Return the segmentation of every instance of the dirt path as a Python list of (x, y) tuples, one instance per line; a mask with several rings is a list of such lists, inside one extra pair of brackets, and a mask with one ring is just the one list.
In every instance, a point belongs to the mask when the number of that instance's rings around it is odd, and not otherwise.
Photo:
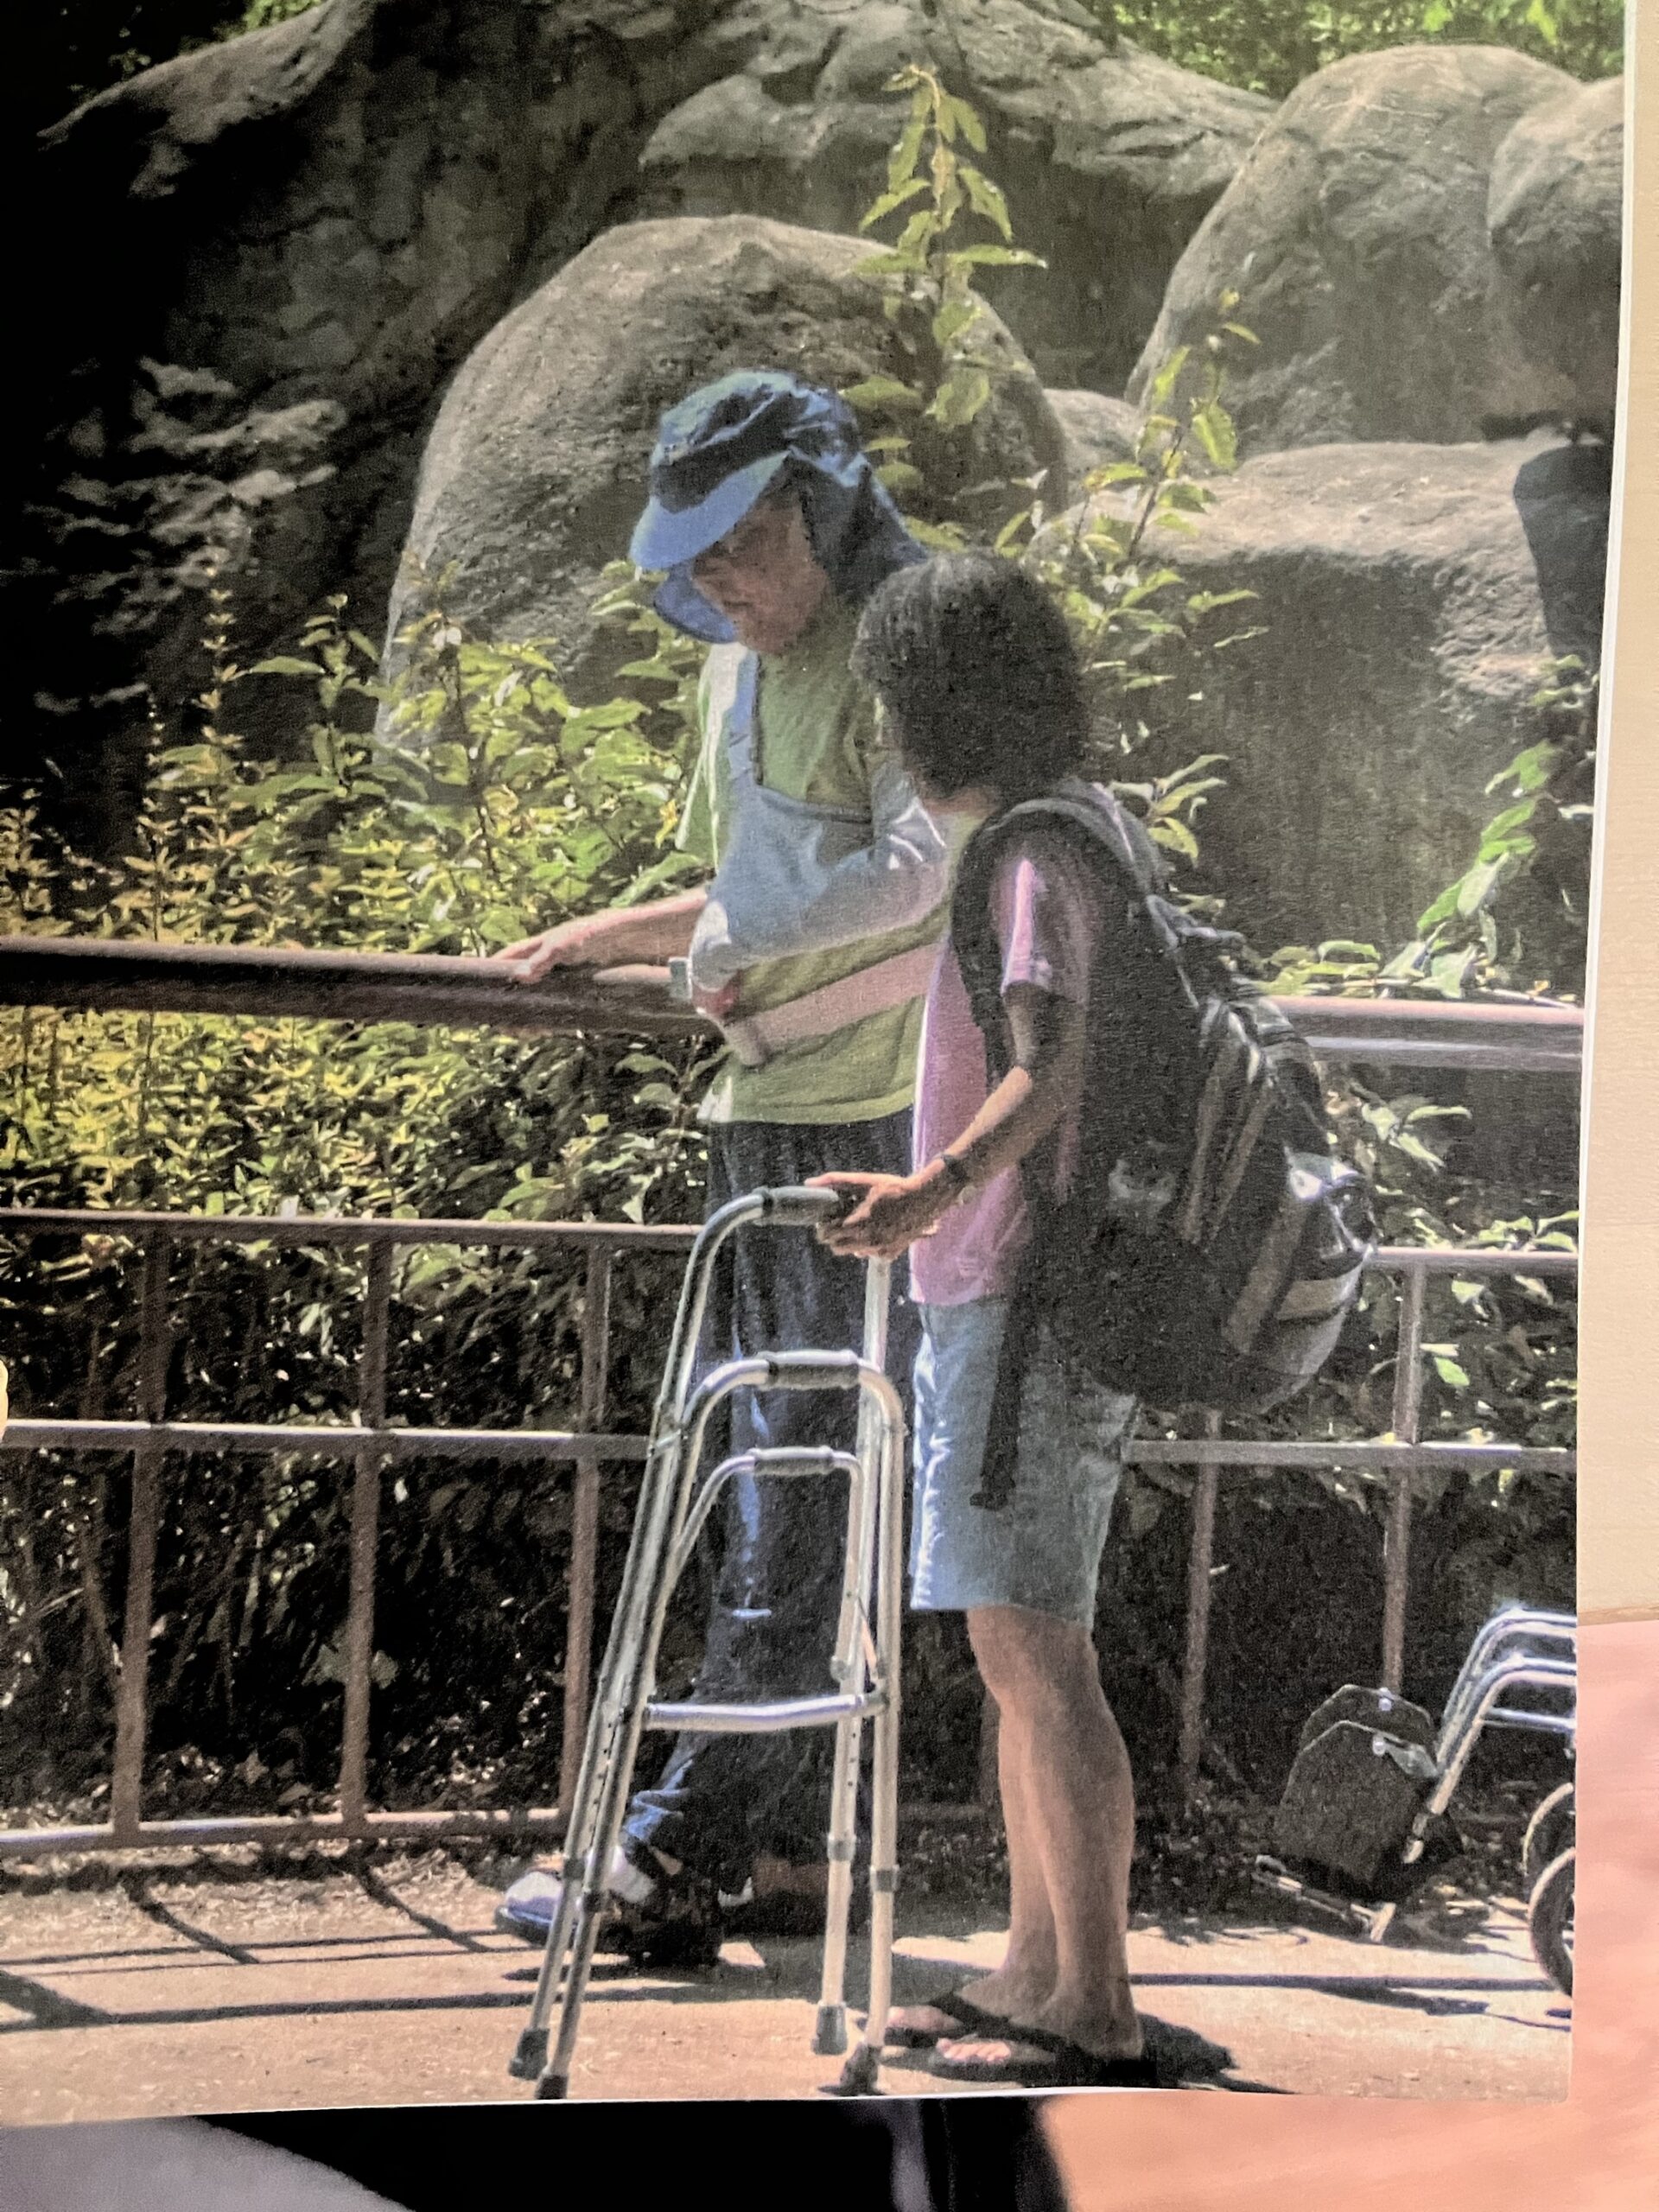
[[(159, 1866), (91, 1890), (12, 1880), (0, 1894), (0, 2125), (285, 2106), (522, 2099), (505, 2069), (530, 1997), (536, 1954), (491, 1927), (498, 1891), (447, 1859), (435, 1856), (283, 1878), (246, 1878), (200, 1865)], [(1516, 1906), (1465, 1903), (1381, 1948), (1290, 1925), (1142, 1924), (1132, 1936), (1131, 1967), (1169, 2071), (1192, 2087), (1445, 2098), (1554, 2099), (1566, 2092), (1569, 2008), (1535, 1969)], [(575, 2093), (585, 2097), (814, 2097), (837, 2069), (808, 2049), (817, 1991), (817, 1944), (800, 1937), (729, 1944), (712, 1973), (675, 1979), (601, 1961), (577, 2063)], [(901, 2001), (949, 1985), (962, 1967), (995, 1960), (1001, 1939), (982, 1917), (924, 1897), (910, 1908), (898, 1971)], [(940, 2085), (897, 2053), (882, 2077), (893, 2091), (932, 2093)]]

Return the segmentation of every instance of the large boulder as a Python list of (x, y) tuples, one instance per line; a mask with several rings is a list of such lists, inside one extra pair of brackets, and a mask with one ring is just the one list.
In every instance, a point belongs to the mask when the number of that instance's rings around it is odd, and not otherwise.
[(719, 33), (741, 52), (741, 63), (665, 118), (644, 150), (648, 213), (774, 214), (849, 233), (884, 186), (897, 112), (887, 84), (906, 62), (926, 63), (979, 108), (989, 129), (988, 167), (1006, 188), (1019, 241), (1047, 258), (1050, 273), (991, 276), (987, 287), (1047, 382), (1119, 391), (1154, 318), (1176, 258), (1273, 112), (1272, 103), (1144, 54), (1069, 0), (805, 0), (799, 5), (756, 0)]
[(1548, 657), (1573, 653), (1593, 664), (1599, 645), (1611, 477), (1608, 448), (1531, 439), (1449, 446), (1395, 443), (1328, 446), (1258, 457), (1213, 485), (1215, 504), (1191, 537), (1169, 537), (1165, 549), (1194, 589), (1252, 591), (1255, 601), (1228, 609), (1224, 622), (1244, 637), (1181, 667), (1179, 681), (1134, 695), (1151, 734), (1145, 762), (1158, 773), (1206, 751), (1228, 755), (1227, 783), (1200, 823), (1203, 886), (1227, 893), (1230, 912), (1263, 948), (1341, 936), (1392, 947), (1410, 937), (1418, 913), (1471, 861), (1479, 830), (1496, 809), (1484, 785), (1539, 729), (1527, 705)]
[[(7, 654), (0, 706), (16, 769), (55, 761), (82, 804), (75, 831), (105, 847), (125, 834), (153, 707), (166, 715), (199, 687), (207, 588), (214, 577), (232, 594), (244, 658), (282, 643), (326, 593), (344, 589), (371, 627), (385, 607), (426, 435), (448, 378), (490, 328), (607, 227), (640, 215), (645, 191), (671, 195), (672, 166), (639, 164), (659, 125), (705, 89), (748, 74), (770, 101), (818, 100), (828, 116), (860, 69), (874, 142), (895, 136), (897, 103), (878, 93), (873, 74), (923, 35), (927, 10), (891, 9), (894, 45), (882, 50), (870, 10), (817, 0), (571, 0), (461, 7), (452, 0), (334, 0), (285, 22), (188, 54), (111, 88), (46, 134), (36, 175), (18, 186), (14, 289), (31, 301), (29, 343), (13, 348), (12, 442), (27, 458), (24, 499), (8, 505), (0, 550)], [(1124, 252), (1141, 221), (1137, 303), (1119, 312), (1102, 236), (1089, 239), (1090, 296), (1127, 363), (1153, 319), (1164, 272), (1242, 155), (1263, 104), (1125, 55), (1071, 0), (952, 0), (933, 51), (950, 52), (959, 86), (995, 106), (1000, 147), (1025, 149), (1016, 200), (1090, 231), (1115, 208)], [(1077, 111), (1065, 125), (1033, 78), (1030, 56), (1053, 48), (1146, 92), (1090, 108), (1082, 63), (1057, 77)], [(817, 223), (843, 215), (801, 205), (807, 172), (773, 175), (763, 213)], [(1051, 154), (1066, 188), (1047, 189)], [(244, 717), (268, 710), (247, 690)]]
[(1217, 299), (1229, 289), (1241, 296), (1234, 316), (1259, 342), (1236, 348), (1226, 394), (1245, 454), (1350, 441), (1467, 442), (1494, 421), (1515, 423), (1571, 410), (1570, 381), (1527, 348), (1505, 310), (1488, 228), (1488, 200), (1497, 151), (1522, 118), (1569, 91), (1563, 73), (1507, 49), (1452, 46), (1406, 48), (1350, 58), (1309, 78), (1288, 98), (1183, 255), (1127, 395), (1139, 402), (1158, 366), (1178, 345), (1198, 341), (1217, 320)]
[[(605, 645), (591, 639), (591, 609), (600, 569), (622, 555), (645, 496), (645, 467), (659, 412), (696, 385), (741, 367), (783, 367), (839, 389), (875, 374), (903, 374), (910, 365), (877, 289), (852, 272), (868, 251), (856, 241), (753, 217), (643, 222), (608, 231), (488, 334), (454, 378), (426, 447), (390, 621), (392, 639), (424, 600), (429, 581), (454, 570), (442, 604), (464, 621), (499, 638), (557, 639), (575, 684), (603, 680)], [(1000, 362), (990, 402), (968, 433), (931, 455), (928, 476), (943, 492), (1049, 471), (1064, 481), (1064, 439), (1031, 366), (988, 309), (984, 346)]]
[(1125, 401), (1084, 389), (1050, 389), (1046, 397), (1061, 427), (1065, 443), (1067, 476), (1075, 487), (1090, 470), (1109, 463), (1134, 459), (1141, 433), (1143, 419), (1140, 412)]
[(1545, 371), (1566, 378), (1576, 416), (1601, 435), (1610, 435), (1617, 397), (1621, 264), (1624, 92), (1622, 78), (1574, 88), (1525, 114), (1500, 144), (1493, 163), (1488, 204), (1490, 233), (1509, 315), (1524, 353)]
[(404, 533), (424, 432), (443, 385), (473, 345), (521, 296), (588, 242), (634, 188), (639, 155), (656, 121), (724, 64), (697, 41), (722, 10), (709, 1), (668, 10), (651, 0), (457, 9), (450, 0), (335, 0), (302, 16), (149, 69), (96, 98), (46, 135), (20, 247), (37, 270), (29, 346), (16, 350), (15, 424), (33, 477), (0, 544), (5, 629), (26, 647), (6, 657), (4, 714), (16, 767), (54, 760), (67, 783), (74, 834), (105, 848), (127, 834), (152, 707), (167, 716), (200, 685), (206, 588), (214, 576), (232, 593), (243, 658), (278, 643), (329, 590), (351, 594), (355, 620), (378, 625)]

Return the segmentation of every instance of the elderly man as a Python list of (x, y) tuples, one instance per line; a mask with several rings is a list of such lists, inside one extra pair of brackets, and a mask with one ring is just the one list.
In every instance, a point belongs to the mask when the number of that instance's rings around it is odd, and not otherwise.
[[(631, 557), (664, 577), (655, 602), (666, 619), (710, 645), (701, 687), (702, 743), (680, 830), (681, 843), (713, 870), (706, 888), (574, 921), (509, 949), (530, 980), (554, 967), (685, 958), (694, 1001), (721, 1025), (728, 1047), (702, 1110), (709, 1142), (709, 1208), (760, 1185), (799, 1184), (830, 1167), (905, 1172), (922, 1006), (941, 930), (949, 861), (944, 841), (876, 733), (873, 708), (848, 667), (860, 607), (887, 574), (923, 557), (859, 446), (855, 419), (839, 398), (780, 372), (734, 374), (694, 393), (664, 416)], [(758, 1860), (803, 1868), (821, 1859), (827, 1799), (826, 1743), (817, 1732), (790, 1736), (682, 1736), (657, 1784), (634, 1797), (612, 1880), (617, 1939), (637, 1958), (684, 1964), (713, 1958), (723, 1907), (750, 1891)], [(846, 1523), (840, 1484), (747, 1481), (729, 1486), (723, 1556), (696, 1694), (711, 1700), (785, 1697), (823, 1688), (833, 1640)], [(711, 1351), (855, 1346), (861, 1336), (862, 1270), (803, 1236), (739, 1237), (728, 1306)], [(851, 1409), (842, 1398), (772, 1392), (734, 1402), (732, 1447), (851, 1442)], [(512, 1886), (499, 1915), (501, 1926), (540, 1942), (557, 1903), (557, 1877), (537, 1871)], [(908, 1305), (895, 1311), (891, 1371), (909, 1373)]]

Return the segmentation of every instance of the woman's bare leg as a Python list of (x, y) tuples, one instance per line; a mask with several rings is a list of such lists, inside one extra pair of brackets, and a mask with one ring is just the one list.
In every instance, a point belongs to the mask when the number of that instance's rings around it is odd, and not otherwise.
[[(967, 1980), (962, 1986), (963, 1997), (984, 2011), (1003, 2017), (1035, 2019), (1054, 1991), (1057, 1975), (1055, 1929), (1028, 1796), (1029, 1736), (1019, 1713), (999, 1710), (997, 1751), (1000, 1795), (1010, 1866), (1010, 1929), (1003, 1961), (989, 1974)], [(894, 2014), (894, 2024), (916, 2033), (948, 2036), (960, 2024), (931, 2007), (910, 2005)]]
[[(1024, 1968), (1039, 1955), (1034, 1947), (1016, 1950), (1012, 1933), (1006, 1975), (1017, 1961), (1022, 1971), (1018, 1996), (1005, 2007), (1011, 2019), (1058, 2033), (1104, 2056), (1135, 2056), (1141, 2050), (1141, 2035), (1129, 1986), (1126, 1947), (1129, 1870), (1134, 1835), (1133, 1785), (1126, 1749), (1099, 1682), (1096, 1658), (1087, 1631), (1056, 1618), (1012, 1606), (971, 1611), (969, 1629), (982, 1673), (996, 1700), (1014, 1765), (1014, 1810), (1005, 1797), (1013, 1869), (1017, 1829), (1020, 1840), (1016, 1904), (1023, 1946), (1039, 1945), (1046, 1916), (1054, 1944), (1052, 1986), (1036, 2002)], [(950, 2053), (991, 2055), (995, 2046), (968, 2037), (949, 2043)]]

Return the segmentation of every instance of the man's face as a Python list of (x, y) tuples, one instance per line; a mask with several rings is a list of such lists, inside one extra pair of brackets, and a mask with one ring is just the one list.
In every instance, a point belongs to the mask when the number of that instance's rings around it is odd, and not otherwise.
[(691, 563), (690, 576), (699, 591), (732, 625), (739, 642), (755, 652), (772, 655), (785, 652), (804, 632), (830, 591), (830, 578), (813, 556), (798, 496), (789, 492), (760, 504), (727, 535)]

